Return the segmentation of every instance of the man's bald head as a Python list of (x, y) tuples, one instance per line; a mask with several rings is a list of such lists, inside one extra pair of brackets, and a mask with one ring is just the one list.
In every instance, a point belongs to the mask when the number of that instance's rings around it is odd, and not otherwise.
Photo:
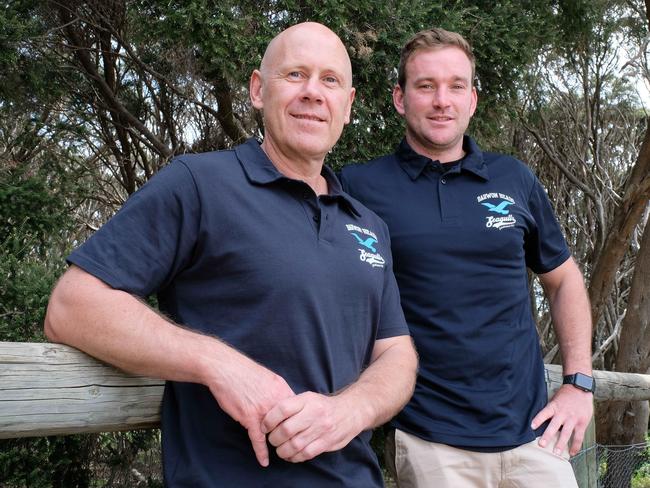
[(268, 45), (260, 65), (260, 70), (263, 77), (269, 74), (282, 58), (290, 46), (300, 46), (308, 49), (312, 49), (316, 52), (327, 49), (332, 50), (334, 54), (344, 60), (345, 75), (348, 82), (348, 86), (352, 86), (352, 72), (351, 63), (346, 49), (339, 37), (331, 30), (327, 27), (321, 24), (314, 22), (304, 22), (290, 27), (280, 33), (270, 41)]
[(351, 63), (343, 43), (329, 28), (317, 23), (309, 22), (292, 26), (281, 33), (271, 41), (265, 53), (259, 70), (254, 70), (251, 76), (250, 91), (252, 106), (262, 111), (264, 124), (264, 140), (262, 147), (273, 162), (282, 159), (293, 164), (314, 168), (323, 163), (325, 157), (339, 138), (345, 124), (349, 123), (355, 91), (352, 85)]

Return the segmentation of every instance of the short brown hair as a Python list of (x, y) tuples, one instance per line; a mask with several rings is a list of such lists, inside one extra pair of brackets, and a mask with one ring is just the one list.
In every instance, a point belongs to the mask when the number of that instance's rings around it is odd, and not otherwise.
[(467, 56), (470, 61), (472, 70), (472, 79), (469, 81), (473, 84), (475, 73), (475, 58), (470, 44), (462, 35), (439, 28), (434, 28), (422, 31), (416, 34), (406, 43), (402, 49), (398, 69), (398, 84), (403, 91), (406, 83), (406, 66), (409, 59), (415, 52), (425, 50), (434, 50), (449, 47), (456, 47), (462, 50)]

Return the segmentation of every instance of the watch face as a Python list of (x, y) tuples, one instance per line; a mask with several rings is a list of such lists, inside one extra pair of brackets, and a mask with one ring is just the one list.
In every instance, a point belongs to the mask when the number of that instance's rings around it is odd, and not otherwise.
[(574, 379), (574, 385), (577, 387), (586, 391), (593, 391), (594, 387), (594, 382), (593, 378), (586, 375), (580, 373), (576, 373)]

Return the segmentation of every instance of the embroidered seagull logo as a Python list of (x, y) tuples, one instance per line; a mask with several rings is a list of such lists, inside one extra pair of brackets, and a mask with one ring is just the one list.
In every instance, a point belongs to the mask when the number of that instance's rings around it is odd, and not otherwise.
[(368, 237), (368, 238), (364, 240), (355, 233), (351, 232), (352, 235), (357, 239), (358, 243), (365, 247), (369, 249), (374, 253), (377, 253), (376, 248), (372, 245), (378, 241), (372, 237)]
[(498, 213), (502, 215), (508, 215), (510, 211), (506, 209), (507, 206), (512, 205), (512, 203), (505, 200), (504, 200), (497, 206), (496, 206), (486, 202), (483, 202), (482, 205), (486, 206), (489, 210), (489, 211)]

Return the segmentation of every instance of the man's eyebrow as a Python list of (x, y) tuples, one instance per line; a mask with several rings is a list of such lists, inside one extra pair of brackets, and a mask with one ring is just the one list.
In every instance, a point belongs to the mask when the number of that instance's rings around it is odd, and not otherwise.
[[(324, 67), (318, 67), (316, 68), (320, 76), (332, 75), (339, 79), (343, 83), (346, 78), (345, 71), (339, 67), (328, 66)], [(287, 64), (276, 67), (276, 73), (282, 74), (291, 72), (296, 71), (309, 71), (315, 68), (313, 66), (309, 66), (305, 64)]]
[(340, 79), (344, 79), (345, 77), (344, 71), (338, 68), (328, 67), (325, 68), (320, 71), (324, 74), (329, 74), (334, 75)]
[[(423, 77), (415, 78), (415, 83), (417, 83), (425, 81), (442, 81), (440, 80), (434, 76), (421, 76)], [(455, 82), (461, 81), (467, 83), (469, 83), (469, 79), (467, 77), (461, 76), (454, 76), (448, 79), (451, 80), (449, 81)], [(441, 80), (443, 81), (447, 81), (449, 80)]]

